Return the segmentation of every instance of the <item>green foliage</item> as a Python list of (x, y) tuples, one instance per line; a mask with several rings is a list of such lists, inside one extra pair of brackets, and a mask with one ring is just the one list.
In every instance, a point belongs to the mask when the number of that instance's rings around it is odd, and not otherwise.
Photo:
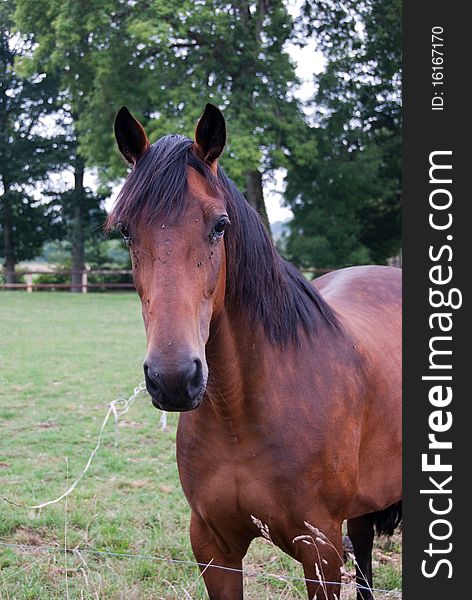
[(52, 120), (52, 113), (58, 108), (55, 99), (56, 79), (53, 73), (47, 74), (37, 70), (31, 70), (27, 77), (21, 75), (16, 68), (17, 62), (29, 55), (33, 47), (30, 37), (14, 33), (12, 14), (15, 2), (0, 2), (0, 192), (0, 236), (3, 241), (0, 256), (4, 257), (9, 270), (13, 269), (17, 261), (33, 258), (38, 252), (44, 240), (60, 235), (58, 206), (53, 202), (39, 201), (35, 189), (38, 183), (45, 181), (51, 172), (60, 170), (64, 164), (63, 154), (66, 147), (65, 136), (50, 131), (45, 123)]
[[(228, 145), (222, 159), (223, 166), (244, 192), (256, 169), (269, 174), (279, 166), (288, 169), (286, 201), (293, 208), (292, 234), (284, 246), (290, 258), (304, 266), (336, 266), (369, 261), (382, 262), (400, 248), (400, 38), (400, 0), (348, 0), (341, 4), (335, 0), (305, 0), (302, 16), (294, 22), (284, 0), (237, 1), (211, 0), (86, 0), (17, 0), (11, 4), (16, 23), (31, 46), (16, 60), (17, 70), (33, 82), (36, 74), (46, 73), (57, 89), (49, 95), (56, 107), (67, 143), (67, 162), (77, 175), (75, 192), (56, 196), (54, 206), (61, 207), (62, 220), (68, 224), (67, 237), (73, 241), (76, 266), (86, 255), (76, 250), (95, 228), (94, 218), (100, 216), (101, 194), (90, 196), (81, 184), (84, 166), (98, 167), (101, 183), (115, 181), (126, 173), (126, 167), (114, 144), (112, 123), (117, 110), (123, 104), (128, 105), (144, 125), (151, 141), (168, 132), (191, 134), (206, 102), (210, 101), (224, 109), (229, 129)], [(286, 45), (301, 34), (313, 35), (328, 60), (326, 71), (317, 78), (314, 120), (309, 124), (293, 94), (298, 82)], [(32, 227), (25, 229), (30, 240)]]
[[(62, 115), (71, 140), (70, 164), (75, 168), (78, 158), (90, 166), (99, 166), (102, 182), (125, 175), (126, 168), (115, 147), (112, 125), (115, 114), (122, 104), (127, 104), (143, 123), (152, 141), (166, 133), (173, 132), (191, 135), (206, 102), (210, 101), (224, 108), (230, 129), (229, 143), (224, 158), (224, 166), (242, 189), (247, 187), (248, 174), (257, 170), (269, 171), (283, 164), (294, 134), (300, 131), (303, 120), (291, 92), (296, 82), (294, 68), (284, 46), (294, 32), (292, 20), (282, 0), (266, 0), (258, 2), (228, 2), (220, 0), (137, 0), (132, 3), (119, 0), (42, 0), (17, 0), (15, 19), (21, 30), (31, 35), (36, 45), (30, 56), (23, 59), (21, 66), (25, 74), (40, 70), (58, 72)], [(87, 221), (80, 204), (73, 217), (75, 245), (82, 244), (80, 219)], [(81, 203), (76, 194), (75, 204)]]
[(317, 107), (316, 126), (307, 126), (306, 136), (314, 139), (319, 152), (299, 159), (294, 153), (288, 175), (286, 200), (295, 213), (286, 250), (291, 258), (304, 266), (333, 267), (370, 261), (381, 263), (399, 251), (401, 231), (401, 113), (400, 92), (401, 70), (401, 5), (399, 0), (349, 0), (341, 4), (332, 0), (306, 0), (304, 7), (305, 19), (299, 23), (316, 41), (328, 60), (327, 68), (317, 79), (318, 89), (314, 100)]
[(62, 208), (63, 218), (67, 225), (67, 232), (72, 242), (73, 265), (75, 270), (82, 270), (84, 262), (84, 243), (95, 227), (94, 220), (97, 214), (104, 215), (100, 208), (103, 198), (98, 194), (92, 194), (84, 188), (85, 157), (83, 142), (86, 131), (86, 119), (93, 93), (96, 70), (96, 56), (104, 47), (106, 35), (112, 24), (112, 19), (107, 10), (122, 3), (116, 2), (60, 0), (16, 0), (15, 22), (20, 31), (29, 36), (34, 44), (29, 55), (22, 58), (19, 68), (25, 73), (31, 75), (34, 70), (57, 74), (57, 85), (56, 96), (60, 109), (61, 126), (67, 133), (69, 144), (67, 164), (74, 174), (74, 189), (64, 191), (58, 198)]
[[(98, 270), (131, 270), (131, 264), (129, 251), (120, 239), (104, 239), (102, 235), (97, 235), (92, 238), (88, 239), (85, 245), (86, 268)], [(70, 271), (72, 267), (71, 254), (71, 241), (64, 240), (57, 242), (49, 242), (45, 244), (41, 258), (46, 262), (54, 265), (57, 272), (40, 274), (35, 277), (35, 283), (70, 283), (71, 279), (70, 275), (61, 273), (60, 271)], [(131, 279), (129, 275), (117, 273), (111, 275), (89, 275), (89, 283), (111, 282), (116, 283), (129, 283)]]
[(111, 239), (105, 240), (103, 239), (88, 246), (86, 255), (87, 261), (91, 268), (114, 269), (131, 270), (131, 265), (130, 254), (128, 248), (123, 244), (122, 240), (116, 239)]
[(107, 51), (96, 52), (94, 56), (97, 65), (92, 97), (86, 117), (85, 150), (91, 162), (102, 166), (106, 177), (124, 174), (124, 166), (115, 148), (111, 127), (115, 113), (121, 104), (127, 104), (144, 124), (151, 141), (169, 132), (191, 135), (206, 102), (210, 101), (224, 108), (229, 127), (229, 142), (223, 158), (223, 165), (240, 186), (244, 188), (246, 172), (256, 169), (270, 170), (284, 164), (284, 149), (291, 145), (292, 129), (299, 130), (302, 122), (300, 110), (291, 93), (296, 81), (293, 65), (283, 44), (292, 36), (293, 24), (282, 0), (254, 3), (214, 0), (146, 1), (137, 0), (131, 12), (122, 11), (120, 23), (111, 32)]
[[(61, 237), (63, 230), (60, 220), (60, 214), (56, 205), (44, 204), (33, 198), (31, 189), (27, 185), (23, 188), (10, 190), (0, 197), (0, 237), (5, 237), (5, 228), (9, 226), (12, 236), (12, 250), (15, 265), (19, 261), (31, 259), (38, 255), (45, 240)], [(0, 250), (0, 254), (6, 259), (8, 251), (5, 247)], [(49, 165), (44, 165), (46, 171)]]

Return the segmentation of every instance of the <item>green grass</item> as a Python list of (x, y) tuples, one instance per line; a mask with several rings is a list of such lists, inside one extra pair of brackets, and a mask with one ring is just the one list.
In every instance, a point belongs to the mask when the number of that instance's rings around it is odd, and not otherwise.
[[(0, 543), (27, 545), (27, 549), (0, 546), (0, 599), (99, 598), (109, 600), (206, 598), (197, 567), (144, 558), (125, 558), (89, 553), (93, 550), (193, 561), (188, 536), (189, 510), (179, 484), (175, 459), (176, 415), (168, 415), (169, 432), (161, 432), (158, 414), (145, 394), (140, 396), (120, 422), (118, 450), (114, 446), (114, 429), (111, 420), (104, 433), (102, 445), (88, 473), (67, 500), (37, 511), (0, 503)], [(142, 378), (142, 363), (146, 346), (139, 301), (134, 294), (89, 294), (0, 292), (0, 494), (20, 504), (37, 504), (59, 496), (81, 472), (92, 450), (109, 402), (117, 397), (128, 397)], [(246, 597), (250, 599), (292, 599), (305, 597), (302, 583), (254, 577), (267, 572), (300, 577), (303, 572), (295, 562), (270, 545), (258, 540), (251, 548), (246, 563)], [(377, 561), (377, 582), (390, 588), (402, 585), (398, 560), (401, 545), (380, 549), (382, 560)], [(80, 551), (71, 555), (45, 550), (43, 546), (62, 548), (67, 534), (68, 547)]]

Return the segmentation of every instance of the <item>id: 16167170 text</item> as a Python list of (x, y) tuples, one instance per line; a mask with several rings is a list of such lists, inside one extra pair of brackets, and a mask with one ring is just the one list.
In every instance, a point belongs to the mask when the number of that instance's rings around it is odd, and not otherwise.
[(434, 26), (431, 31), (432, 35), (431, 39), (432, 43), (431, 61), (432, 65), (431, 81), (433, 88), (433, 92), (431, 104), (431, 110), (444, 110), (444, 40), (443, 35), (444, 29), (440, 26)]

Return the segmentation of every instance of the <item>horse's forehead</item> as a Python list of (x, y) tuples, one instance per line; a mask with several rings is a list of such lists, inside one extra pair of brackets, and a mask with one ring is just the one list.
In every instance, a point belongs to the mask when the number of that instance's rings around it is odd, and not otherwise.
[(187, 180), (190, 193), (194, 196), (207, 196), (211, 195), (211, 191), (209, 183), (205, 179), (205, 178), (192, 167), (188, 166), (187, 169)]
[(153, 220), (141, 219), (139, 228), (141, 232), (141, 239), (146, 240), (155, 245), (163, 240), (175, 242), (175, 236), (181, 236), (185, 231), (185, 239), (181, 239), (182, 243), (191, 241), (205, 225), (209, 221), (220, 216), (226, 212), (224, 200), (216, 195), (204, 177), (191, 167), (187, 167), (187, 173), (188, 193), (185, 207), (181, 212), (159, 217)]
[(189, 191), (189, 206), (193, 205), (196, 200), (199, 203), (204, 213), (208, 212), (209, 209), (213, 208), (224, 210), (224, 201), (216, 196), (209, 183), (201, 174), (191, 167), (188, 167), (187, 172), (187, 179)]

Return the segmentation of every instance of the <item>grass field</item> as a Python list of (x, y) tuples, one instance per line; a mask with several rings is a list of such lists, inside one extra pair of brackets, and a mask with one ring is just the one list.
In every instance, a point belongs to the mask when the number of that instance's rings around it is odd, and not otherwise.
[[(88, 473), (67, 500), (37, 511), (1, 502), (0, 507), (0, 599), (22, 599), (88, 598), (111, 600), (198, 599), (207, 597), (196, 565), (167, 562), (159, 559), (194, 561), (188, 537), (189, 510), (179, 484), (175, 459), (176, 415), (168, 415), (169, 431), (160, 431), (160, 416), (143, 393), (120, 422), (117, 450), (114, 446), (114, 426), (110, 420), (105, 430), (101, 447)], [(141, 363), (145, 353), (145, 340), (138, 298), (133, 294), (92, 294), (0, 292), (0, 495), (18, 503), (37, 504), (59, 496), (80, 473), (92, 451), (109, 402), (118, 397), (128, 397), (142, 378)], [(305, 598), (304, 586), (299, 580), (258, 576), (269, 573), (295, 578), (303, 576), (300, 566), (264, 541), (258, 541), (251, 548), (245, 564), (246, 597), (251, 600)], [(400, 536), (378, 542), (375, 552), (375, 587), (392, 590), (401, 588), (400, 557)], [(399, 598), (398, 592), (391, 594), (376, 594), (376, 598)], [(345, 590), (343, 598), (354, 598), (352, 589)], [(128, 555), (119, 557), (93, 551)], [(76, 552), (63, 553), (64, 546)]]

